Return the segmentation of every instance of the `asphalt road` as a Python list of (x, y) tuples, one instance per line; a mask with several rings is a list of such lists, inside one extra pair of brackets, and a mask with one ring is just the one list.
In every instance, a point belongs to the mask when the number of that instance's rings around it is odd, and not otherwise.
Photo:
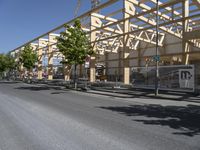
[[(84, 93), (73, 91), (61, 90), (55, 87), (48, 87), (41, 85), (29, 85), (21, 83), (6, 83), (0, 82), (0, 150), (200, 150), (200, 107), (197, 105), (190, 105), (184, 106), (174, 105), (164, 106), (160, 104), (145, 104), (138, 102), (131, 101), (132, 98), (123, 99), (99, 95)], [(141, 98), (134, 98), (138, 101)]]

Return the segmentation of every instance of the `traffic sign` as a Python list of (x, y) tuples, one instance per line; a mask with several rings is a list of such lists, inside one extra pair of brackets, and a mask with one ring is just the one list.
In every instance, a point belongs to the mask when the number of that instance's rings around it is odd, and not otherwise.
[(160, 56), (159, 55), (155, 55), (154, 57), (153, 55), (153, 60), (156, 61), (160, 61)]

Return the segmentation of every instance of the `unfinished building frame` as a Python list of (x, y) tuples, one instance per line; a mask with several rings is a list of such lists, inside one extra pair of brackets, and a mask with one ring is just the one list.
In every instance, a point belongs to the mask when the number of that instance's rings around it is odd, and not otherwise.
[[(90, 82), (96, 82), (96, 64), (101, 64), (105, 65), (106, 73), (108, 80), (112, 80), (113, 76), (118, 76), (120, 81), (122, 81), (126, 84), (130, 83), (131, 68), (143, 66), (148, 63), (153, 66), (156, 64), (151, 60), (156, 53), (155, 49), (156, 45), (156, 6), (157, 0), (110, 0), (106, 2), (78, 17), (81, 21), (82, 25), (82, 29), (86, 32), (93, 48), (97, 55), (91, 57), (89, 61), (90, 73)], [(160, 57), (159, 65), (189, 64), (198, 63), (200, 64), (200, 0), (171, 0), (165, 1), (159, 0), (159, 30), (158, 43), (159, 49), (158, 53)], [(63, 59), (56, 46), (57, 41), (55, 37), (59, 35), (60, 32), (65, 30), (64, 26), (65, 24), (72, 25), (76, 18), (40, 36), (11, 51), (16, 58), (25, 45), (31, 44), (38, 55), (37, 74), (38, 79), (42, 79), (42, 75), (44, 71), (44, 62), (46, 62), (48, 79), (52, 81), (54, 72), (52, 67), (56, 66), (55, 59), (59, 60)], [(64, 66), (64, 79), (69, 80), (70, 78), (71, 66)]]

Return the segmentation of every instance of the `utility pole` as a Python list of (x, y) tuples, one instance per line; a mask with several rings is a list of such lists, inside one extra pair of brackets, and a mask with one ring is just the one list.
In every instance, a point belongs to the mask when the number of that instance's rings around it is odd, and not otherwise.
[(159, 11), (159, 0), (157, 0), (156, 7), (156, 11), (157, 9), (156, 14), (156, 66), (155, 81), (155, 95), (156, 97), (159, 93), (159, 89), (158, 85), (159, 81), (159, 60), (158, 51), (159, 45), (158, 47), (159, 42), (158, 44), (159, 40), (159, 36), (158, 32), (159, 28), (159, 13), (158, 15)]

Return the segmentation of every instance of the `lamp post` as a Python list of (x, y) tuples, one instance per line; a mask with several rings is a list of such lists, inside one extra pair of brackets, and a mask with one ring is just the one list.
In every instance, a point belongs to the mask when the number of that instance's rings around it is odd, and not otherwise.
[(159, 81), (159, 61), (158, 54), (158, 50), (159, 46), (158, 48), (159, 36), (158, 32), (159, 28), (159, 13), (158, 15), (159, 9), (159, 0), (157, 0), (156, 7), (156, 66), (155, 81), (155, 95), (156, 97), (159, 93), (158, 83)]

